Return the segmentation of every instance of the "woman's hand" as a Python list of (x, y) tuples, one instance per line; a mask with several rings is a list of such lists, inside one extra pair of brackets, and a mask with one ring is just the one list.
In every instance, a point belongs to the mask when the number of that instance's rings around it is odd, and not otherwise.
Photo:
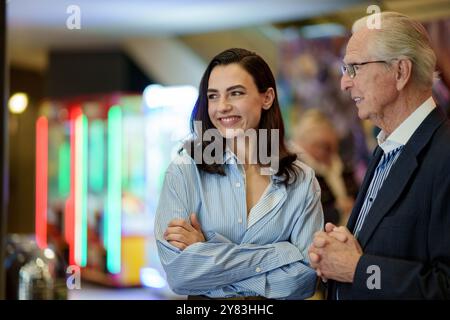
[(164, 238), (171, 244), (181, 250), (185, 250), (188, 246), (198, 242), (204, 242), (206, 241), (202, 231), (201, 226), (195, 213), (192, 213), (190, 216), (191, 223), (183, 219), (175, 219), (170, 221), (166, 230), (164, 234)]

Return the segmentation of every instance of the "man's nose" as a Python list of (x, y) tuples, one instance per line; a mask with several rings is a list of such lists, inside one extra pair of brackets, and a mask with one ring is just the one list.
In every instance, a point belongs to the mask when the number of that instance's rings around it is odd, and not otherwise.
[(345, 91), (351, 88), (353, 84), (353, 80), (345, 73), (344, 73), (341, 78), (341, 90)]

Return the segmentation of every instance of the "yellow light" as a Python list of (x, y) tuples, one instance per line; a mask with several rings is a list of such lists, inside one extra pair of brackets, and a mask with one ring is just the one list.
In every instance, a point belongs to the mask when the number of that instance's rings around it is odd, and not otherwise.
[(8, 105), (11, 113), (18, 114), (24, 112), (28, 105), (28, 95), (24, 93), (18, 92), (20, 93), (16, 93), (10, 97)]

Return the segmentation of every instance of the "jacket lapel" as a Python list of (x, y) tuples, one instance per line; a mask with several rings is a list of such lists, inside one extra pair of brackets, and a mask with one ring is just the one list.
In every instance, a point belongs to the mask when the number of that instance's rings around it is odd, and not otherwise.
[(417, 161), (415, 155), (410, 152), (405, 145), (404, 149), (393, 166), (377, 195), (375, 200), (369, 212), (366, 217), (359, 235), (358, 239), (362, 248), (364, 248), (371, 235), (383, 217), (384, 217), (403, 191), (415, 170), (417, 166)]
[[(439, 108), (435, 108), (419, 127), (404, 147), (400, 155), (378, 193), (376, 198), (365, 220), (359, 235), (359, 241), (363, 250), (374, 231), (382, 219), (388, 212), (395, 202), (397, 201), (413, 175), (418, 165), (417, 157), (421, 151), (430, 141), (434, 132), (446, 119)], [(357, 213), (359, 214), (360, 207)]]

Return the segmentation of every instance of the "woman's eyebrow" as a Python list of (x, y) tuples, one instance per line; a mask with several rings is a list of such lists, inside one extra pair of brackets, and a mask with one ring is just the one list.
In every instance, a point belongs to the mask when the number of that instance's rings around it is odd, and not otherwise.
[(233, 86), (232, 86), (226, 89), (228, 90), (225, 91), (231, 91), (237, 89), (244, 89), (245, 91), (245, 87), (242, 85), (235, 85)]
[[(241, 89), (245, 90), (246, 88), (242, 85), (235, 85), (233, 86), (232, 86), (226, 89), (227, 92), (237, 89)], [(209, 88), (208, 87), (207, 92), (218, 92), (219, 90), (213, 88)]]

